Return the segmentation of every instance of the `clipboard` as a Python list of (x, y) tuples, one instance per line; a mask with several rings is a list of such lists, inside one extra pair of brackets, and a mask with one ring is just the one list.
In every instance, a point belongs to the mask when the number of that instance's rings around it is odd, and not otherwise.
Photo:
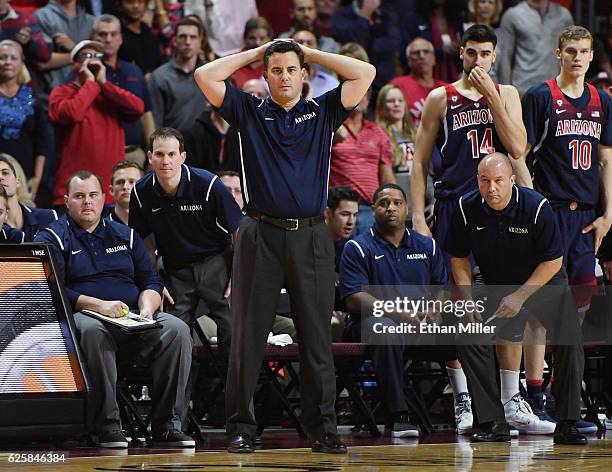
[(131, 312), (124, 316), (116, 318), (107, 316), (95, 311), (89, 310), (81, 310), (80, 312), (86, 315), (99, 320), (108, 325), (116, 327), (128, 333), (137, 332), (150, 329), (157, 329), (161, 328), (161, 324), (157, 320), (153, 320), (141, 317), (138, 315)]

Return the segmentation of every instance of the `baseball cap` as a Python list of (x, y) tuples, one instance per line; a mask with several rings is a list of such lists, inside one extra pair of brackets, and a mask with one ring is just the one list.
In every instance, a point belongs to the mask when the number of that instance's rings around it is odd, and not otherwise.
[(595, 85), (599, 83), (612, 83), (612, 79), (608, 73), (604, 71), (602, 71), (597, 74), (591, 81), (592, 84)]
[(102, 52), (104, 51), (104, 45), (98, 41), (88, 40), (82, 40), (74, 46), (70, 54), (71, 61), (74, 61), (75, 57), (82, 49), (86, 47), (90, 47)]

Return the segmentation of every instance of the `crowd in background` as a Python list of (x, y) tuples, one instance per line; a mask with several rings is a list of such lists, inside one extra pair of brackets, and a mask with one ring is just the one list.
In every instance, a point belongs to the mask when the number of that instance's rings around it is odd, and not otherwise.
[[(520, 92), (555, 75), (558, 67), (554, 52), (559, 31), (573, 23), (569, 2), (480, 0), (436, 0), (428, 3), (411, 0), (188, 0), (179, 3), (162, 0), (86, 0), (14, 1), (0, 0), (0, 151), (15, 157), (23, 169), (31, 199), (39, 207), (55, 207), (63, 205), (64, 181), (73, 172), (84, 169), (97, 173), (107, 182), (113, 165), (126, 158), (146, 166), (147, 139), (157, 127), (171, 126), (186, 134), (187, 163), (214, 172), (224, 170), (239, 171), (237, 134), (205, 101), (193, 78), (193, 71), (205, 62), (235, 52), (256, 47), (275, 38), (291, 38), (310, 47), (359, 58), (377, 66), (377, 75), (371, 92), (338, 131), (332, 154), (331, 185), (345, 185), (357, 190), (365, 207), (371, 205), (371, 196), (377, 185), (397, 180), (407, 185), (416, 133), (424, 100), (431, 89), (457, 79), (462, 69), (458, 53), (460, 36), (472, 23), (493, 26), (498, 34), (497, 60), (491, 73), (498, 82), (515, 85)], [(612, 17), (602, 17), (601, 30), (596, 36), (595, 57), (587, 78), (600, 87), (611, 86)], [(261, 62), (239, 69), (232, 78), (237, 86), (262, 98), (268, 95)], [(304, 96), (315, 97), (337, 86), (341, 79), (320, 67), (310, 66)], [(93, 40), (101, 67), (92, 81), (83, 71), (83, 55), (74, 54), (76, 45), (85, 40)], [(363, 210), (362, 225), (371, 224)]]

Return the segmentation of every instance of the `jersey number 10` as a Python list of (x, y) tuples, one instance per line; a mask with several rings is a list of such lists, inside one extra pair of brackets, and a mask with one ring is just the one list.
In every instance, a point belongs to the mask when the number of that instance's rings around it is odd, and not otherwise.
[(493, 146), (492, 129), (490, 128), (486, 128), (482, 140), (479, 146), (478, 139), (478, 130), (474, 129), (467, 132), (467, 138), (471, 145), (472, 153), (472, 158), (479, 159), (481, 154), (487, 155), (491, 154), (496, 151)]
[(576, 139), (569, 142), (569, 148), (572, 153), (572, 169), (577, 170), (579, 169), (586, 170), (590, 169), (591, 165), (591, 155), (592, 145), (590, 141), (580, 141)]

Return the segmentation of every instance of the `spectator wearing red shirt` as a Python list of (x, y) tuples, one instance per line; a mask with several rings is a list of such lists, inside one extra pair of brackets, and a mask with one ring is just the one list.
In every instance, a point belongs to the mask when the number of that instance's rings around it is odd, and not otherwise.
[[(70, 53), (76, 81), (53, 88), (49, 100), (49, 116), (56, 129), (56, 140), (59, 152), (59, 159), (53, 196), (53, 205), (61, 206), (66, 193), (65, 182), (69, 176), (81, 170), (86, 170), (99, 175), (102, 181), (110, 181), (112, 166), (125, 158), (125, 140), (121, 121), (134, 121), (144, 113), (144, 103), (140, 98), (106, 80), (106, 69), (102, 61), (104, 47), (100, 42), (84, 40), (77, 44)], [(108, 204), (113, 203), (110, 194), (106, 196)]]
[(368, 91), (334, 136), (331, 161), (329, 187), (345, 186), (358, 191), (360, 198), (359, 210), (355, 235), (367, 231), (374, 223), (371, 207), (374, 193), (379, 186), (388, 183), (396, 183), (392, 168), (392, 152), (389, 138), (383, 129), (373, 122), (364, 119), (364, 113), (367, 109), (372, 91)]
[[(243, 50), (247, 50), (254, 49), (270, 41), (273, 37), (273, 32), (269, 23), (265, 18), (259, 16), (250, 19), (245, 25), (244, 36), (244, 46)], [(259, 79), (263, 76), (264, 68), (262, 60), (252, 63), (237, 70), (232, 76), (235, 81), (237, 87), (241, 88), (244, 83), (251, 79)]]
[(393, 79), (390, 83), (400, 88), (403, 92), (415, 125), (417, 128), (420, 123), (422, 111), (426, 98), (430, 91), (440, 86), (446, 85), (446, 82), (433, 77), (434, 68), (436, 63), (435, 53), (433, 44), (429, 41), (423, 38), (416, 38), (406, 46), (406, 57), (410, 72), (408, 75), (400, 76)]

